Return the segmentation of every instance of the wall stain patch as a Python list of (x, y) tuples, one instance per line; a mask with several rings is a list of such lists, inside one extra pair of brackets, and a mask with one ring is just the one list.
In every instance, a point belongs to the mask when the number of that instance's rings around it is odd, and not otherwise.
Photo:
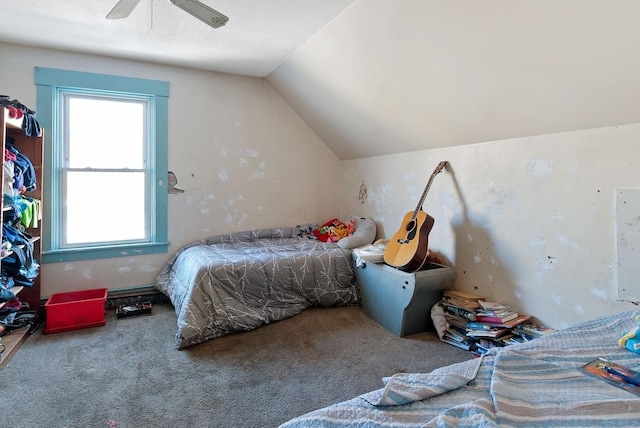
[(255, 171), (251, 173), (248, 178), (248, 181), (251, 181), (264, 178), (265, 174), (264, 171)]
[(386, 195), (390, 190), (391, 185), (384, 185), (377, 190), (373, 187), (369, 187), (368, 196), (369, 203), (375, 206), (375, 210), (376, 216), (384, 215), (385, 212), (392, 212), (393, 210), (392, 204), (386, 204)]
[(571, 241), (568, 237), (564, 236), (558, 236), (557, 239), (558, 243), (563, 246), (568, 247), (574, 250), (578, 250), (580, 249), (580, 245), (578, 243)]
[(504, 208), (509, 198), (505, 191), (497, 191), (493, 190), (490, 191), (494, 198), (494, 200), (487, 208), (487, 212), (489, 217), (496, 217), (504, 212)]
[(533, 176), (538, 177), (543, 177), (545, 178), (550, 176), (552, 172), (552, 166), (544, 160), (540, 159), (533, 159), (530, 164), (530, 171)]
[(552, 254), (544, 254), (545, 250), (546, 242), (544, 238), (533, 238), (530, 243), (534, 257), (538, 264), (541, 268), (547, 271), (551, 271), (555, 266), (557, 262), (556, 256)]
[(415, 180), (417, 176), (415, 172), (411, 171), (413, 172), (406, 172), (404, 175), (404, 180), (408, 182), (411, 182)]
[(139, 270), (143, 272), (147, 272), (151, 273), (159, 271), (158, 270), (158, 268), (152, 265), (146, 264), (142, 264), (144, 265), (139, 266)]
[(418, 201), (419, 200), (421, 195), (422, 195), (423, 189), (418, 189), (415, 185), (411, 184), (405, 187), (405, 190), (407, 194), (411, 195), (409, 199), (414, 200)]
[(457, 211), (459, 207), (457, 198), (452, 194), (448, 192), (441, 192), (438, 201), (441, 207), (443, 207), (451, 211)]
[(590, 289), (590, 293), (594, 298), (605, 301), (608, 300), (608, 293), (604, 290), (599, 288), (593, 287)]
[(555, 267), (555, 265), (557, 262), (556, 256), (552, 254), (548, 255), (547, 256), (545, 269), (550, 271), (551, 270)]
[(236, 207), (236, 202), (245, 203), (247, 202), (245, 197), (242, 195), (237, 195), (235, 199), (228, 199), (226, 203), (222, 208), (226, 211), (225, 218), (225, 223), (235, 228), (242, 228), (244, 224), (249, 217), (249, 214), (245, 212), (241, 212), (239, 208)]

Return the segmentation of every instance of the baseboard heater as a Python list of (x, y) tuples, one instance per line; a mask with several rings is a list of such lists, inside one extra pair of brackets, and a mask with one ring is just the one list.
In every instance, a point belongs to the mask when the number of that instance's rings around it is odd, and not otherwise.
[(149, 302), (154, 305), (169, 302), (169, 299), (162, 293), (152, 286), (143, 286), (127, 289), (113, 290), (108, 292), (106, 307), (108, 309), (114, 309), (124, 305), (134, 305), (141, 302)]
[[(134, 305), (141, 302), (149, 302), (152, 304), (170, 303), (170, 300), (162, 293), (152, 286), (141, 286), (137, 287), (124, 289), (109, 290), (105, 306), (106, 309), (115, 309), (124, 305)], [(46, 303), (47, 299), (41, 299), (41, 308)]]

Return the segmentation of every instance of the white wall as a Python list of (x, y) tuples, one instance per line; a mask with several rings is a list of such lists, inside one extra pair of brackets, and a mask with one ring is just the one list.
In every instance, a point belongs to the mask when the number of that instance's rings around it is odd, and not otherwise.
[[(433, 170), (440, 161), (449, 160), (450, 168), (435, 177), (423, 208), (437, 221), (430, 235), (430, 248), (442, 254), (457, 268), (458, 277), (455, 288), (480, 294), (489, 299), (513, 305), (522, 312), (532, 314), (548, 325), (558, 328), (597, 316), (637, 308), (633, 303), (618, 301), (615, 214), (615, 196), (617, 188), (640, 187), (640, 145), (640, 124), (580, 131), (343, 161), (343, 214), (356, 213), (373, 217), (379, 226), (378, 238), (388, 238), (397, 230), (404, 215), (415, 208)], [(363, 205), (358, 200), (358, 193), (363, 180), (368, 189), (368, 197)], [(625, 284), (639, 289), (638, 284)]]
[[(42, 297), (58, 292), (103, 287), (111, 289), (126, 288), (152, 284), (159, 270), (170, 255), (186, 243), (211, 235), (255, 228), (293, 225), (304, 222), (320, 222), (335, 217), (339, 210), (340, 168), (339, 160), (300, 119), (265, 80), (190, 69), (20, 46), (0, 43), (0, 93), (9, 95), (32, 107), (36, 107), (36, 92), (33, 75), (36, 66), (68, 69), (170, 81), (169, 116), (169, 168), (178, 178), (178, 188), (184, 189), (185, 193), (169, 195), (169, 237), (171, 244), (168, 254), (77, 262), (49, 264), (42, 266)], [(126, 189), (122, 190), (123, 209), (126, 209)]]

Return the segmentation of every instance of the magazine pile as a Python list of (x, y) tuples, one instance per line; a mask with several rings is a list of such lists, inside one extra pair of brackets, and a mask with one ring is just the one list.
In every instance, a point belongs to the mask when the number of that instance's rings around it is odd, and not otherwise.
[[(480, 355), (485, 353), (493, 347), (502, 347), (531, 340), (546, 334), (554, 333), (555, 330), (533, 321), (533, 316), (519, 314), (515, 308), (496, 302), (486, 301), (483, 296), (454, 290), (445, 290), (443, 299), (432, 308), (432, 318), (442, 341)], [(436, 317), (440, 317), (440, 322), (436, 322)]]

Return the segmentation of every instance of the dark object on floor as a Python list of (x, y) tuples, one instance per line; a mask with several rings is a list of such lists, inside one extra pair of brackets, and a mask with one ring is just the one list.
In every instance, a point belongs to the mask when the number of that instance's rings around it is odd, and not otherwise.
[(10, 320), (4, 319), (2, 323), (0, 323), (0, 337), (12, 330), (27, 327), (29, 328), (29, 334), (31, 334), (39, 328), (43, 319), (43, 315), (41, 311), (25, 310), (20, 310), (10, 317)]
[(151, 315), (152, 305), (148, 300), (144, 302), (140, 302), (132, 305), (125, 305), (119, 306), (116, 310), (116, 314), (117, 318), (123, 318), (142, 315)]

